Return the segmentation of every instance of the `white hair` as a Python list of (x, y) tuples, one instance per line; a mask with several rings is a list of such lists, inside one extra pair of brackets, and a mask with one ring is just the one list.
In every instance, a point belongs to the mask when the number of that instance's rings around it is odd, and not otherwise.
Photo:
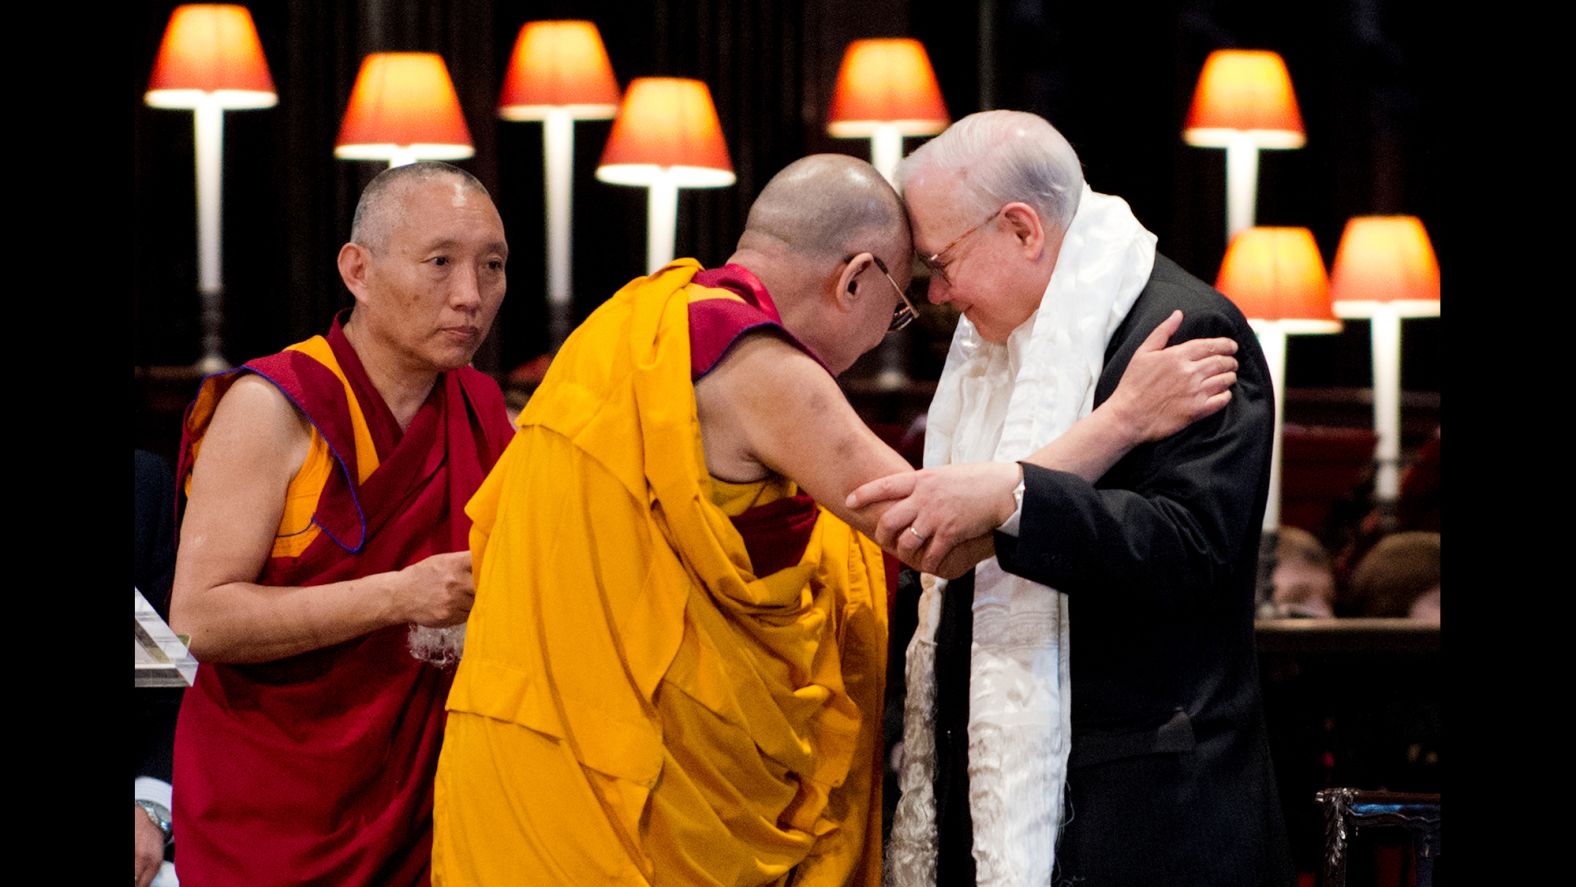
[(939, 136), (919, 147), (900, 163), (896, 176), (901, 191), (916, 172), (925, 168), (953, 173), (965, 187), (958, 190), (958, 199), (976, 202), (982, 216), (1010, 202), (1021, 201), (1033, 207), (1043, 219), (1065, 230), (1073, 220), (1085, 182), (1080, 163), (1072, 146), (1049, 122), (1034, 114), (1018, 111), (994, 110), (975, 113), (958, 120)]

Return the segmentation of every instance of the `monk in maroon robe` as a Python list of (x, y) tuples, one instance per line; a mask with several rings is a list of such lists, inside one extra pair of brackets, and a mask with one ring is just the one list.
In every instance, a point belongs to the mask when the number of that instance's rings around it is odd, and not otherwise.
[(182, 707), (175, 740), (174, 819), (180, 878), (191, 884), (421, 885), (429, 882), (434, 774), (452, 669), (416, 659), (409, 647), (412, 627), (462, 625), (473, 601), (466, 504), (512, 434), (497, 384), (468, 366), (504, 298), (507, 247), (500, 218), (481, 183), (457, 168), (431, 162), (388, 170), (366, 188), (337, 265), (357, 304), (328, 333), (207, 380), (187, 416), (180, 471), (188, 493), (172, 595), (171, 620), (202, 664)]

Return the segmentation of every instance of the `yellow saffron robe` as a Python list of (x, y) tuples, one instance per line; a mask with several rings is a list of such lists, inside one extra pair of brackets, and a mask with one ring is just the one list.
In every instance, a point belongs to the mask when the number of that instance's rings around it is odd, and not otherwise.
[(723, 507), (765, 502), (784, 489), (743, 490), (712, 480), (706, 471), (691, 377), (687, 306), (693, 298), (739, 298), (729, 291), (690, 284), (699, 264), (683, 259), (620, 290), (570, 337), (520, 419), (518, 435), (469, 505), (477, 596), (453, 690), (435, 790), (434, 884), (877, 885), (880, 879), (881, 714), (886, 650), (886, 597), (880, 548), (823, 509), (800, 563), (767, 576), (754, 576), (745, 546)]

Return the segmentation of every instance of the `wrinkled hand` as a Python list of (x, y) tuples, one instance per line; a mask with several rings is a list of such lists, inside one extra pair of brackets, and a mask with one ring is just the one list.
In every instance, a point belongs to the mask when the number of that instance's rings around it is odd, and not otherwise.
[(1182, 323), (1183, 313), (1178, 309), (1153, 330), (1134, 355), (1108, 403), (1131, 431), (1135, 443), (1154, 441), (1170, 436), (1198, 419), (1208, 416), (1225, 407), (1231, 397), (1230, 387), (1235, 383), (1238, 364), (1234, 356), (1238, 344), (1230, 338), (1204, 338), (1189, 340), (1170, 347), (1165, 347)]
[[(858, 508), (875, 502), (897, 500), (879, 519), (875, 533), (876, 542), (913, 567), (951, 579), (993, 552), (989, 533), (1011, 516), (1016, 504), (1012, 492), (1021, 478), (1021, 469), (1016, 463), (977, 463), (945, 466), (878, 478), (853, 491), (846, 502), (850, 508)], [(973, 541), (972, 545), (953, 553), (963, 543)]]
[(474, 588), (469, 550), (434, 555), (398, 571), (399, 582), (396, 594), (396, 609), (403, 614), (401, 621), (432, 627), (449, 626), (465, 622), (474, 602)]
[(160, 829), (154, 824), (142, 807), (134, 804), (134, 855), (136, 887), (148, 887), (160, 870), (164, 856), (164, 836)]

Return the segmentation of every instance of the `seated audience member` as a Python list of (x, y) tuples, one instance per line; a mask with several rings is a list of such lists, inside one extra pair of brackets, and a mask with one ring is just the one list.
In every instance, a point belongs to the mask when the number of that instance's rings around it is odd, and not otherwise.
[(1347, 597), (1347, 615), (1373, 617), (1408, 618), (1439, 624), (1440, 550), (1440, 533), (1412, 531), (1392, 534), (1381, 539), (1363, 558), (1354, 571)]
[(1330, 558), (1323, 546), (1312, 533), (1297, 527), (1282, 526), (1279, 531), (1272, 583), (1271, 616), (1329, 618), (1334, 616), (1335, 584)]

